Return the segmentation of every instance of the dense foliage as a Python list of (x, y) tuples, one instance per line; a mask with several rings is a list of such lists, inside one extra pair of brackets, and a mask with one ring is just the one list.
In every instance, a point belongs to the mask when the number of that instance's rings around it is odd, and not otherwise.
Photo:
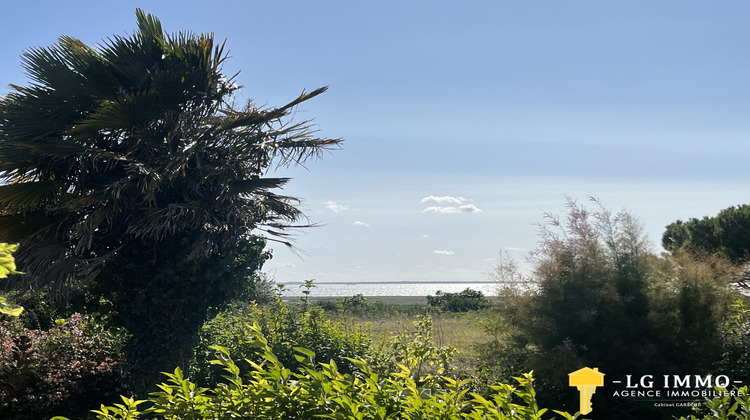
[(676, 252), (680, 250), (699, 250), (710, 253), (717, 253), (736, 261), (744, 261), (750, 252), (750, 205), (740, 205), (721, 210), (715, 217), (692, 218), (685, 222), (678, 220), (667, 226), (662, 238), (662, 244), (665, 249), (671, 252)]
[[(342, 373), (335, 362), (315, 363), (315, 352), (296, 346), (294, 356), (300, 366), (293, 370), (286, 367), (272, 351), (259, 326), (251, 326), (253, 346), (258, 349), (261, 356), (259, 361), (248, 360), (251, 369), (244, 375), (225, 347), (213, 346), (218, 356), (210, 362), (224, 369), (226, 381), (212, 388), (202, 388), (185, 378), (181, 370), (177, 369), (167, 375), (168, 381), (158, 386), (160, 390), (147, 400), (153, 405), (143, 410), (139, 407), (146, 402), (123, 397), (122, 405), (104, 406), (96, 411), (100, 420), (160, 418), (165, 419), (216, 419), (223, 418), (298, 419), (324, 418), (333, 419), (446, 419), (537, 419), (549, 410), (538, 407), (530, 373), (518, 378), (518, 387), (500, 383), (493, 387), (493, 393), (487, 398), (468, 392), (464, 382), (445, 378), (444, 389), (432, 390), (419, 386), (406, 364), (402, 364), (397, 372), (389, 375), (381, 375), (373, 371), (365, 360), (350, 359), (357, 370), (353, 373)], [(573, 419), (568, 413), (557, 413), (565, 418)]]
[(17, 317), (0, 323), (0, 419), (36, 420), (63, 413), (80, 419), (90, 417), (89, 411), (93, 408), (92, 401), (114, 401), (123, 390), (125, 370), (120, 352), (125, 336), (105, 330), (89, 316), (74, 314), (71, 318), (58, 320), (55, 327), (48, 330), (31, 330), (23, 327)]
[[(621, 377), (638, 371), (655, 375), (688, 372), (695, 374), (710, 374), (720, 365), (725, 353), (723, 327), (731, 304), (738, 296), (726, 286), (737, 272), (734, 266), (718, 256), (707, 255), (699, 259), (693, 254), (683, 254), (661, 259), (650, 253), (637, 220), (626, 212), (615, 214), (600, 206), (593, 212), (570, 201), (567, 218), (563, 220), (553, 217), (544, 225), (539, 249), (535, 255), (536, 268), (531, 279), (531, 285), (502, 300), (503, 315), (513, 327), (509, 346), (526, 353), (526, 361), (520, 365), (539, 373), (543, 403), (571, 409), (577, 400), (576, 390), (567, 385), (567, 373), (585, 366), (596, 366), (612, 377)], [(653, 405), (635, 403), (600, 393), (593, 395), (598, 414), (610, 418), (653, 417)]]
[[(700, 414), (692, 414), (686, 417), (681, 417), (680, 420), (746, 420), (750, 418), (750, 393), (748, 393), (748, 386), (744, 386), (738, 389), (734, 388), (737, 392), (738, 396), (724, 395), (705, 401), (703, 406), (694, 408)], [(717, 389), (718, 393), (723, 390)]]
[(215, 43), (212, 35), (187, 33), (165, 34), (157, 18), (137, 10), (138, 30), (130, 37), (114, 36), (93, 47), (66, 35), (51, 47), (30, 49), (23, 54), (23, 65), (32, 82), (27, 86), (12, 86), (13, 91), (0, 100), (0, 213), (0, 238), (21, 244), (15, 260), (28, 275), (5, 284), (66, 300), (83, 288), (94, 303), (105, 298), (112, 306), (114, 319), (133, 334), (130, 356), (139, 377), (150, 384), (163, 365), (185, 364), (196, 335), (210, 309), (245, 291), (268, 254), (263, 252), (264, 241), (251, 233), (260, 229), (279, 239), (287, 228), (303, 219), (294, 199), (272, 192), (289, 180), (264, 176), (272, 165), (298, 164), (340, 141), (314, 137), (309, 121), (293, 123), (286, 119), (297, 105), (325, 91), (318, 89), (278, 108), (262, 109), (251, 103), (238, 109), (233, 100), (239, 87), (220, 70), (226, 57), (223, 44)]
[(742, 299), (737, 299), (732, 305), (728, 316), (726, 319), (722, 329), (722, 341), (723, 345), (721, 358), (719, 363), (718, 370), (726, 373), (746, 384), (750, 383), (750, 310)]
[(236, 305), (226, 311), (221, 312), (203, 326), (190, 373), (192, 380), (203, 386), (214, 386), (221, 381), (222, 369), (208, 363), (215, 351), (210, 346), (219, 345), (228, 349), (235, 358), (259, 361), (262, 352), (255, 337), (256, 332), (247, 327), (249, 323), (257, 325), (264, 337), (267, 345), (285, 367), (296, 370), (300, 363), (294, 356), (294, 347), (303, 347), (315, 352), (314, 363), (334, 361), (342, 372), (351, 373), (355, 367), (348, 359), (353, 358), (368, 360), (374, 370), (378, 366), (383, 366), (383, 359), (371, 345), (371, 341), (366, 329), (354, 325), (346, 320), (332, 317), (321, 308), (316, 306), (288, 305), (278, 300), (271, 305)]
[(442, 292), (439, 289), (434, 296), (430, 295), (426, 297), (428, 305), (440, 308), (443, 310), (453, 312), (465, 312), (485, 308), (489, 306), (489, 302), (481, 291), (473, 290), (469, 288), (457, 293)]

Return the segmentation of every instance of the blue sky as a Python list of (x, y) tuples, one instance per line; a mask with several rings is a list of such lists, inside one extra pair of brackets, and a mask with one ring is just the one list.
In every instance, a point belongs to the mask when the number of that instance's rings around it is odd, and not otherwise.
[(301, 106), (296, 119), (314, 118), (321, 136), (346, 139), (343, 148), (301, 168), (278, 171), (294, 179), (283, 192), (300, 197), (308, 217), (323, 226), (301, 232), (296, 239), (299, 254), (277, 246), (267, 268), (281, 283), (315, 278), (319, 281), (486, 280), (501, 250), (520, 258), (535, 246), (543, 212), (562, 212), (566, 195), (583, 201), (593, 195), (615, 210), (626, 208), (642, 219), (657, 251), (663, 227), (674, 220), (713, 215), (725, 207), (749, 202), (750, 118), (750, 2), (729, 0), (720, 2), (688, 1), (612, 2), (471, 1), (394, 1), (176, 2), (27, 1), (4, 5), (0, 73), (1, 93), (9, 83), (26, 84), (18, 59), (23, 49), (51, 44), (63, 33), (93, 44), (113, 34), (126, 35), (134, 31), (136, 6), (158, 16), (167, 31), (213, 32), (226, 41), (232, 57), (224, 67), (228, 75), (241, 70), (237, 80), (244, 87), (240, 98), (271, 106), (284, 104), (302, 91), (330, 85), (329, 92)]

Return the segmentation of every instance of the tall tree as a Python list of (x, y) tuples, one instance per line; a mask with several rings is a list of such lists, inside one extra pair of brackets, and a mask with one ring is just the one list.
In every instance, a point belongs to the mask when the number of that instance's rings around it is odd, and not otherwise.
[(717, 254), (727, 257), (736, 262), (742, 262), (746, 261), (750, 252), (750, 205), (745, 204), (731, 207), (721, 210), (715, 217), (692, 218), (685, 222), (678, 220), (667, 226), (662, 238), (662, 244), (665, 249), (673, 253), (684, 250), (700, 251)]
[(269, 239), (285, 241), (285, 228), (304, 221), (296, 200), (273, 192), (289, 180), (265, 176), (273, 165), (295, 165), (338, 145), (341, 140), (316, 137), (310, 121), (292, 122), (287, 118), (295, 106), (326, 91), (326, 87), (302, 95), (282, 107), (265, 109), (252, 104), (236, 108), (232, 97), (239, 87), (221, 72), (226, 57), (223, 43), (215, 43), (213, 34), (165, 34), (158, 19), (137, 9), (138, 30), (130, 37), (114, 36), (93, 47), (66, 35), (50, 47), (29, 49), (21, 61), (32, 83), (17, 87), (0, 101), (0, 199), (0, 238), (21, 244), (16, 257), (19, 269), (26, 272), (24, 288), (47, 289), (53, 296), (64, 297), (83, 287), (111, 301), (118, 318), (134, 335), (136, 363), (146, 372), (168, 369), (164, 362), (178, 362), (211, 307), (221, 303), (244, 287), (242, 282), (270, 256), (263, 252), (264, 239), (252, 234), (263, 231)]

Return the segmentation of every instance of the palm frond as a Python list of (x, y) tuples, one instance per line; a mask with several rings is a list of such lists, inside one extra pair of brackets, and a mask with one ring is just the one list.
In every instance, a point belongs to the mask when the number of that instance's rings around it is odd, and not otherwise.
[(138, 8), (136, 10), (136, 16), (139, 33), (144, 39), (163, 39), (163, 31), (161, 23), (158, 18), (153, 15), (145, 13), (142, 9)]
[(170, 235), (202, 225), (207, 215), (206, 211), (198, 207), (195, 207), (188, 204), (171, 204), (164, 208), (154, 209), (147, 211), (131, 222), (125, 232), (127, 235), (131, 235), (135, 238), (143, 238), (162, 239)]
[(118, 130), (122, 129), (142, 126), (152, 115), (153, 111), (158, 104), (158, 100), (156, 92), (152, 91), (138, 91), (133, 93), (121, 95), (117, 100), (102, 102), (95, 111), (89, 113), (86, 119), (82, 121), (74, 128), (70, 132), (73, 134), (90, 134), (99, 130)]
[(53, 181), (37, 181), (35, 182), (27, 182), (5, 185), (0, 186), (0, 206), (3, 210), (17, 212), (37, 209), (45, 204), (54, 200), (57, 194), (56, 186)]
[(231, 182), (230, 187), (233, 194), (245, 194), (255, 192), (259, 190), (264, 190), (283, 187), (282, 186), (290, 181), (290, 178), (251, 178), (253, 179), (239, 180)]
[(0, 215), (0, 230), (4, 239), (11, 242), (20, 242), (35, 233), (38, 233), (43, 226), (48, 223), (47, 213), (43, 211), (30, 211), (25, 213), (13, 214), (6, 214)]
[(54, 158), (67, 158), (78, 155), (88, 150), (85, 146), (69, 141), (63, 141), (52, 139), (42, 139), (37, 141), (25, 143), (23, 147), (29, 149), (36, 155), (42, 155)]
[(21, 147), (5, 142), (0, 142), (0, 172), (5, 172), (7, 175), (0, 175), (2, 178), (11, 178), (16, 175), (19, 168), (30, 167), (34, 156), (31, 148), (25, 147)]

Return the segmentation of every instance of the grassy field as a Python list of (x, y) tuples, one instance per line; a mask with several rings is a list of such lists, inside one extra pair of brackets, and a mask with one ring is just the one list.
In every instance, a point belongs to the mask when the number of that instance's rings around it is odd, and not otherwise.
[[(369, 330), (375, 346), (383, 346), (390, 342), (390, 338), (405, 331), (414, 331), (415, 327), (413, 323), (419, 315), (429, 315), (433, 320), (432, 340), (435, 347), (455, 347), (459, 352), (453, 365), (469, 368), (475, 366), (477, 357), (476, 346), (492, 339), (483, 326), (493, 317), (491, 309), (459, 313), (443, 312), (427, 305), (426, 296), (378, 296), (366, 298), (368, 302), (366, 306), (353, 311), (347, 311), (344, 316), (348, 317), (350, 325), (355, 328), (364, 328)], [(336, 297), (310, 297), (310, 303), (322, 305), (330, 309), (336, 305)]]
[[(454, 347), (459, 351), (454, 364), (460, 366), (468, 368), (476, 365), (476, 353), (475, 346), (489, 339), (479, 324), (477, 313), (463, 313), (461, 314), (432, 314), (433, 325), (432, 336), (433, 342), (436, 347)], [(390, 316), (378, 320), (368, 319), (360, 319), (356, 322), (371, 329), (374, 342), (378, 345), (382, 345), (388, 342), (388, 338), (405, 330), (414, 330), (413, 321), (416, 317), (402, 316)]]

